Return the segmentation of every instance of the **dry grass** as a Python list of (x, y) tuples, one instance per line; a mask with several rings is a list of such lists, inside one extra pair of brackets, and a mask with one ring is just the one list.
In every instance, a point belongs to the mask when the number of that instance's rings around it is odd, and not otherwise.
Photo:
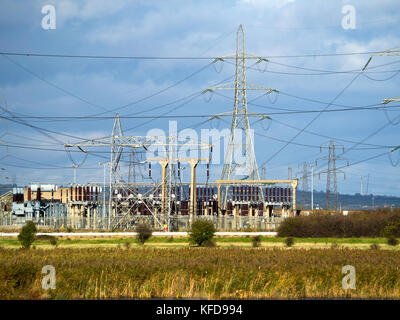
[[(231, 248), (183, 248), (179, 249), (131, 248), (127, 249), (122, 247), (110, 249), (89, 249), (17, 250), (0, 249), (0, 299), (37, 299), (44, 298), (67, 299), (152, 298), (201, 298), (210, 299), (233, 298), (395, 298), (400, 298), (400, 251), (378, 250), (318, 249), (312, 250), (301, 249)], [(57, 278), (57, 289), (46, 291), (41, 288), (41, 267), (50, 264), (56, 268)], [(349, 264), (355, 266), (357, 275), (356, 290), (342, 290), (342, 267)]]

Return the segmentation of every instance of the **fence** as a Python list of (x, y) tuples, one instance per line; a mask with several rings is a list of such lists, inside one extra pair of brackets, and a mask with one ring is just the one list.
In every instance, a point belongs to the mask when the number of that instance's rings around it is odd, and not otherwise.
[(177, 216), (159, 215), (155, 218), (154, 216), (137, 216), (115, 217), (87, 217), (72, 216), (56, 217), (37, 217), (29, 218), (12, 216), (8, 214), (0, 215), (0, 226), (20, 226), (29, 220), (33, 221), (39, 228), (59, 230), (66, 230), (70, 228), (80, 230), (133, 230), (137, 224), (142, 222), (150, 224), (155, 230), (163, 230), (164, 226), (168, 228), (168, 231), (187, 231), (194, 220), (199, 218), (211, 220), (218, 231), (238, 231), (242, 230), (267, 231), (276, 231), (281, 221), (281, 217), (255, 216), (230, 216), (226, 215), (214, 216)]

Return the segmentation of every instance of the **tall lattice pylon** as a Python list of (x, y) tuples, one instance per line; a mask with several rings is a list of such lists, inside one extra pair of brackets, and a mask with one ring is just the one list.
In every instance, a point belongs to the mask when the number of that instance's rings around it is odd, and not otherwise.
[(266, 91), (266, 95), (272, 92), (278, 92), (277, 90), (251, 83), (246, 80), (246, 59), (255, 59), (257, 64), (263, 61), (268, 62), (265, 58), (255, 56), (245, 52), (245, 42), (243, 28), (241, 24), (237, 30), (236, 43), (236, 55), (220, 57), (214, 61), (223, 61), (226, 59), (235, 59), (235, 64), (236, 68), (235, 75), (235, 81), (218, 86), (208, 88), (202, 92), (218, 90), (234, 90), (234, 107), (232, 112), (216, 115), (212, 118), (218, 118), (222, 116), (231, 116), (232, 118), (230, 134), (224, 159), (224, 164), (221, 176), (221, 180), (228, 180), (235, 176), (242, 176), (242, 179), (260, 180), (260, 177), (254, 150), (254, 138), (250, 127), (249, 118), (255, 116), (264, 119), (271, 118), (264, 114), (259, 114), (249, 113), (247, 107), (247, 90), (255, 90)]
[[(337, 161), (347, 161), (348, 166), (348, 161), (337, 154), (337, 150), (342, 149), (342, 153), (344, 153), (344, 147), (333, 140), (330, 140), (328, 148), (329, 150), (329, 156), (321, 158), (317, 160), (324, 160), (328, 161), (328, 169), (323, 171), (319, 171), (319, 176), (322, 172), (327, 174), (326, 190), (326, 209), (330, 209), (337, 210), (338, 208), (338, 186), (337, 173), (343, 173), (345, 180), (345, 173), (342, 171), (337, 169), (336, 166)], [(323, 146), (321, 144), (321, 152)]]
[[(120, 167), (120, 162), (123, 149), (123, 146), (119, 145), (116, 143), (118, 138), (124, 136), (121, 125), (120, 118), (119, 114), (117, 112), (115, 119), (113, 127), (112, 134), (110, 137), (111, 151), (110, 157), (111, 169), (111, 173), (112, 181), (114, 182), (118, 182), (118, 171)], [(111, 194), (110, 197), (111, 199)]]
[(307, 194), (309, 191), (309, 183), (308, 185), (309, 179), (308, 165), (305, 161), (302, 165), (302, 169), (299, 164), (299, 168), (301, 168), (301, 171), (297, 172), (296, 175), (300, 177), (301, 187), (302, 192), (301, 199), (301, 205), (302, 203), (303, 207), (304, 210), (308, 203), (308, 199)]

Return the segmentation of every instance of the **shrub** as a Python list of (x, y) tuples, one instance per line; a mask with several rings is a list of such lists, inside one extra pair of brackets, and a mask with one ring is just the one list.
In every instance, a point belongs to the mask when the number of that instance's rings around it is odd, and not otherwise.
[(252, 238), (252, 246), (255, 247), (260, 247), (262, 238), (260, 237), (262, 236), (258, 235)]
[(37, 231), (35, 224), (31, 221), (27, 221), (18, 236), (18, 239), (24, 249), (29, 249), (35, 239), (35, 235)]
[(375, 250), (379, 250), (380, 248), (380, 246), (378, 244), (374, 243), (370, 245), (370, 249)]
[(58, 245), (58, 239), (56, 237), (52, 237), (50, 240), (50, 244), (57, 247)]
[(384, 209), (378, 209), (374, 211), (367, 211), (355, 213), (350, 213), (347, 217), (340, 214), (332, 214), (318, 213), (308, 216), (291, 217), (284, 220), (280, 225), (278, 229), (278, 236), (281, 237), (367, 237), (381, 237), (383, 233), (385, 237), (393, 236), (400, 237), (400, 209), (396, 209), (392, 211)]
[(152, 230), (150, 226), (148, 224), (144, 223), (140, 223), (136, 226), (136, 230), (137, 234), (136, 236), (139, 243), (143, 245), (152, 235)]
[(213, 247), (216, 247), (216, 242), (210, 239), (208, 240), (206, 240), (203, 244), (204, 247), (211, 247), (209, 248)]
[(287, 247), (291, 247), (294, 243), (294, 238), (292, 237), (289, 237), (285, 238), (284, 242)]
[(190, 242), (199, 246), (201, 246), (207, 241), (212, 239), (216, 230), (213, 223), (211, 221), (204, 219), (198, 219), (193, 222), (189, 231)]
[(70, 226), (69, 225), (66, 229), (67, 233), (72, 233), (73, 232), (73, 228)]
[(400, 221), (396, 221), (391, 223), (384, 228), (382, 233), (384, 237), (388, 238), (393, 237), (400, 237)]
[(47, 240), (49, 241), (51, 245), (56, 246), (58, 245), (58, 239), (56, 237), (49, 235), (39, 235), (35, 237), (36, 242), (38, 240)]
[(388, 237), (387, 240), (387, 244), (391, 246), (395, 246), (398, 245), (399, 241), (394, 237)]

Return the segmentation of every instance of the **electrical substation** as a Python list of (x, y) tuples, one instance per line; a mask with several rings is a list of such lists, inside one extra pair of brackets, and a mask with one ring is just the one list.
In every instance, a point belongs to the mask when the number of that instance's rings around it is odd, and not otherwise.
[[(28, 220), (33, 220), (36, 224), (57, 228), (70, 228), (94, 230), (132, 230), (138, 222), (146, 221), (157, 230), (180, 231), (188, 230), (192, 221), (200, 217), (212, 220), (218, 230), (243, 230), (247, 228), (257, 230), (274, 231), (282, 219), (297, 214), (296, 205), (296, 197), (297, 179), (285, 179), (277, 180), (261, 179), (254, 150), (254, 142), (250, 133), (250, 117), (268, 119), (269, 115), (249, 112), (247, 108), (247, 90), (257, 90), (269, 94), (279, 90), (248, 82), (245, 73), (247, 61), (261, 62), (266, 59), (245, 53), (243, 26), (237, 30), (236, 54), (218, 58), (213, 62), (229, 60), (235, 61), (235, 81), (204, 89), (203, 93), (225, 90), (232, 92), (234, 96), (233, 111), (213, 116), (217, 121), (223, 117), (231, 118), (231, 126), (220, 179), (211, 182), (210, 177), (214, 167), (212, 161), (215, 146), (207, 141), (202, 141), (191, 139), (179, 139), (175, 136), (126, 136), (120, 118), (117, 113), (110, 136), (89, 139), (72, 143), (64, 143), (65, 150), (69, 156), (71, 152), (81, 152), (85, 158), (92, 149), (100, 149), (109, 151), (109, 162), (98, 163), (104, 167), (104, 181), (83, 184), (67, 183), (58, 185), (39, 182), (32, 183), (23, 188), (13, 188), (12, 209), (8, 218), (10, 224), (21, 224)], [(136, 178), (138, 166), (146, 180), (138, 182)], [(245, 161), (238, 163), (234, 158), (238, 152), (245, 156)], [(201, 157), (187, 156), (190, 150), (201, 151)], [(121, 161), (129, 162), (129, 171), (121, 170)], [(244, 134), (245, 143), (238, 142), (237, 136), (239, 132)], [(74, 174), (81, 164), (73, 162)], [(151, 150), (157, 150), (153, 156), (149, 156)], [(158, 177), (153, 173), (161, 171)], [(184, 172), (188, 179), (184, 180)], [(139, 156), (145, 154), (144, 158)], [(202, 180), (195, 177), (200, 176)]]

